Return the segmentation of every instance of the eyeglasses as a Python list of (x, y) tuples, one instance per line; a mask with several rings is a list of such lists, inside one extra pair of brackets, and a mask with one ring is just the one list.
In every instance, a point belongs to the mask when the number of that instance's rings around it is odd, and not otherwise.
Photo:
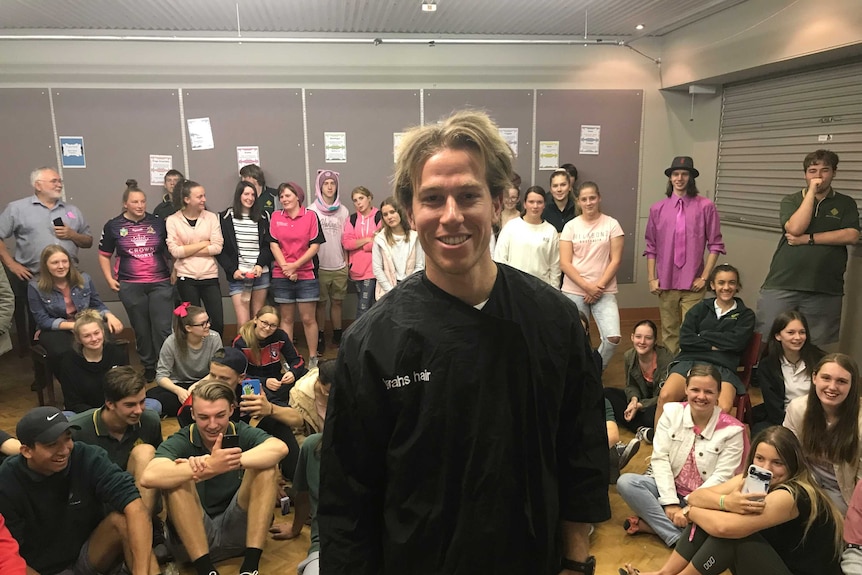
[(63, 183), (63, 179), (55, 178), (56, 179), (46, 180), (35, 180), (38, 182), (47, 182), (54, 185)]
[(204, 321), (205, 322), (194, 324), (190, 324), (191, 327), (207, 327), (211, 326), (211, 321), (208, 319)]
[(258, 319), (257, 321), (265, 328), (272, 329), (276, 329), (278, 326), (278, 324), (274, 324), (266, 321), (264, 320)]

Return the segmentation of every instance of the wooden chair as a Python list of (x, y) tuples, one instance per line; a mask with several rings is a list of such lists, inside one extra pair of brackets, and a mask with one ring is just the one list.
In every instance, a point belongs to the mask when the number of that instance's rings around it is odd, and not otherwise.
[(737, 369), (738, 375), (745, 388), (745, 393), (736, 395), (736, 418), (743, 423), (750, 426), (752, 423), (752, 406), (749, 392), (754, 365), (757, 364), (760, 351), (762, 336), (760, 333), (754, 332), (748, 344), (742, 353), (740, 365)]

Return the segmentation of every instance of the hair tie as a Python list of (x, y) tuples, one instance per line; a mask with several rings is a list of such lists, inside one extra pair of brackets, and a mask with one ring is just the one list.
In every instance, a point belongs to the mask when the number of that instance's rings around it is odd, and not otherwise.
[(190, 305), (190, 302), (184, 302), (175, 308), (173, 312), (176, 317), (185, 318), (188, 314), (187, 310)]

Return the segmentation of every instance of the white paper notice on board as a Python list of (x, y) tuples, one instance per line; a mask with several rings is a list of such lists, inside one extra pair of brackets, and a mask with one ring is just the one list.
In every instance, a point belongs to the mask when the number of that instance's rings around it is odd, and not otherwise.
[(347, 163), (346, 132), (324, 132), (325, 160), (326, 163)]
[(539, 146), (539, 170), (555, 170), (559, 165), (559, 141), (540, 141)]
[(518, 144), (519, 128), (499, 128), (499, 134), (506, 142), (512, 150), (514, 157), (518, 157)]
[(261, 168), (260, 163), (259, 146), (237, 146), (236, 151), (237, 154), (238, 170), (242, 169), (244, 166), (254, 164)]
[(165, 174), (173, 168), (172, 161), (172, 155), (149, 155), (149, 162), (150, 185), (155, 186), (160, 186), (164, 185)]
[(599, 125), (581, 125), (581, 132), (580, 139), (579, 154), (584, 155), (598, 155), (599, 153), (600, 136), (601, 126)]
[(394, 162), (397, 162), (398, 156), (398, 152), (400, 144), (402, 139), (405, 134), (404, 132), (393, 132), (393, 154)]
[(188, 119), (187, 121), (189, 138), (191, 143), (191, 150), (201, 150), (214, 149), (214, 141), (209, 117), (204, 118)]

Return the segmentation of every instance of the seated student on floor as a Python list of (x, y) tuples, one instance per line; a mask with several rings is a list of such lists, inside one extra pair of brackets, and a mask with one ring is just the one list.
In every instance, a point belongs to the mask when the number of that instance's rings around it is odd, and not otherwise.
[(857, 482), (845, 517), (843, 535), (845, 546), (841, 559), (841, 569), (844, 575), (862, 575), (862, 482)]
[(37, 338), (47, 353), (50, 366), (55, 374), (62, 354), (72, 348), (74, 320), (76, 314), (86, 309), (95, 309), (103, 317), (110, 332), (115, 335), (123, 330), (123, 324), (107, 307), (101, 300), (89, 275), (77, 269), (65, 248), (59, 245), (54, 244), (46, 246), (40, 257), (40, 274), (29, 281), (28, 298), (29, 306), (38, 329)]
[(812, 384), (807, 395), (796, 398), (788, 404), (783, 425), (794, 433), (800, 440), (804, 453), (811, 465), (811, 469), (819, 484), (842, 513), (846, 512), (856, 484), (862, 474), (860, 463), (860, 452), (862, 427), (860, 407), (859, 371), (856, 362), (846, 354), (832, 353), (823, 357), (813, 370)]
[[(208, 375), (199, 382), (194, 383), (188, 390), (192, 391), (196, 386), (208, 381), (220, 381), (232, 387), (238, 396), (242, 391), (241, 383), (246, 378), (248, 363), (240, 350), (230, 347), (217, 349), (210, 361)], [(279, 466), (284, 477), (292, 481), (299, 452), (299, 446), (292, 430), (286, 425), (271, 417), (261, 416), (257, 428), (283, 441), (289, 449), (288, 455), (280, 462)], [(192, 411), (192, 396), (191, 394), (178, 412), (178, 423), (182, 428), (195, 422)], [(230, 419), (235, 422), (242, 420), (249, 424), (251, 418), (235, 409)]]
[(88, 309), (77, 314), (72, 331), (74, 337), (73, 348), (64, 353), (60, 360), (59, 367), (55, 374), (61, 385), (66, 410), (77, 414), (103, 405), (105, 376), (112, 367), (129, 363), (121, 348), (107, 341), (107, 332), (99, 311)]
[[(308, 369), (304, 360), (298, 353), (286, 332), (279, 327), (281, 318), (277, 309), (271, 306), (262, 306), (250, 321), (240, 326), (239, 332), (233, 342), (233, 347), (242, 351), (248, 361), (247, 377), (259, 379), (262, 389), (270, 402), (283, 406), (288, 406), (290, 391), (294, 383), (307, 373)], [(282, 360), (287, 370), (282, 374)]]
[(721, 264), (714, 267), (709, 277), (708, 287), (717, 297), (705, 299), (694, 306), (686, 315), (679, 333), (680, 350), (670, 368), (668, 376), (660, 391), (656, 411), (656, 426), (666, 403), (683, 400), (686, 374), (694, 363), (707, 363), (716, 367), (721, 375), (721, 382), (718, 406), (728, 414), (737, 395), (747, 392), (736, 372), (740, 362), (742, 351), (746, 348), (753, 333), (756, 315), (736, 295), (742, 286), (738, 270), (730, 264)]
[[(680, 575), (687, 574), (718, 575), (728, 570), (736, 575), (840, 575), (839, 558), (844, 547), (841, 535), (842, 515), (818, 485), (796, 438), (785, 428), (774, 426), (758, 434), (754, 439), (743, 473), (722, 484), (698, 489), (688, 497), (688, 504), (682, 512), (686, 525), (676, 547), (658, 573), (665, 575)], [(767, 493), (742, 492), (747, 472), (752, 463), (772, 473)], [(623, 575), (651, 575), (628, 564), (619, 572)]]
[(57, 407), (44, 406), (32, 409), (18, 421), (16, 432), (22, 444), (20, 454), (11, 457), (0, 466), (0, 511), (10, 531), (20, 546), (20, 553), (27, 563), (28, 571), (46, 575), (61, 573), (110, 573), (124, 561), (133, 575), (148, 575), (150, 571), (152, 531), (149, 515), (131, 476), (112, 463), (102, 448), (71, 440), (72, 425)]
[(205, 309), (185, 302), (174, 310), (173, 332), (165, 341), (160, 351), (156, 379), (158, 386), (150, 389), (146, 396), (162, 403), (162, 415), (174, 417), (189, 395), (188, 388), (205, 377), (208, 373), (210, 360), (216, 350), (222, 347), (221, 334), (211, 330), (209, 317)]
[(765, 342), (765, 347), (757, 369), (757, 380), (763, 396), (763, 403), (753, 407), (754, 426), (752, 430), (753, 434), (772, 425), (783, 425), (787, 405), (795, 398), (808, 394), (811, 386), (813, 368), (826, 353), (812, 343), (808, 336), (808, 322), (804, 315), (795, 310), (780, 313), (775, 319)]
[(19, 553), (19, 546), (17, 542), (6, 527), (5, 520), (0, 514), (0, 573), (6, 573), (18, 575), (26, 573), (26, 563)]
[[(666, 378), (668, 367), (674, 359), (672, 353), (662, 345), (656, 343), (657, 335), (657, 326), (650, 320), (642, 320), (635, 324), (631, 337), (633, 347), (624, 353), (624, 369), (626, 380), (625, 391), (625, 403), (618, 402), (613, 405), (618, 422), (631, 431), (636, 432), (644, 428), (640, 435), (651, 440), (660, 387)], [(649, 434), (644, 430), (650, 429)]]
[[(229, 420), (236, 406), (234, 387), (219, 381), (206, 381), (196, 386), (192, 392), (192, 410), (195, 423), (178, 431), (162, 443), (144, 473), (142, 483), (145, 487), (161, 489), (166, 502), (171, 526), (167, 544), (176, 560), (189, 559), (200, 575), (219, 575), (213, 564), (229, 557), (244, 556), (240, 575), (250, 575), (257, 572), (268, 530), (273, 518), (273, 504), (276, 494), (276, 464), (287, 455), (287, 446), (279, 440), (243, 422), (234, 423)], [(222, 447), (225, 437), (238, 441), (238, 447)]]
[(145, 408), (145, 392), (146, 382), (143, 375), (130, 366), (117, 366), (106, 372), (103, 390), (103, 406), (77, 414), (70, 420), (73, 425), (72, 439), (76, 441), (98, 446), (105, 450), (110, 460), (133, 476), (144, 504), (151, 513), (156, 509), (158, 492), (152, 489), (143, 488), (140, 484), (140, 478), (162, 440), (161, 421), (156, 411)]
[(717, 405), (721, 375), (715, 367), (707, 364), (695, 364), (687, 374), (685, 382), (686, 403), (671, 403), (667, 405), (656, 429), (651, 460), (651, 474), (622, 474), (617, 483), (617, 490), (623, 499), (636, 514), (623, 522), (627, 533), (656, 533), (669, 548), (676, 544), (687, 522), (682, 513), (688, 495), (697, 489), (721, 484), (730, 479), (740, 468), (744, 453), (744, 424), (722, 411)]

